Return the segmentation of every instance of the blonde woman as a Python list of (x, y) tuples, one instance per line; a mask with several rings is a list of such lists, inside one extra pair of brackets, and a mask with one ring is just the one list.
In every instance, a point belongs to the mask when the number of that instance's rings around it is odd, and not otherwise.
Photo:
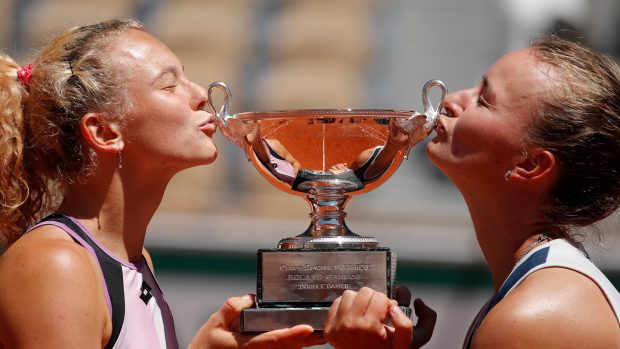
[[(217, 151), (212, 139), (215, 128), (213, 116), (203, 110), (206, 103), (205, 89), (188, 79), (178, 58), (161, 42), (143, 30), (142, 25), (134, 20), (112, 20), (68, 30), (46, 46), (31, 65), (20, 67), (8, 56), (0, 56), (0, 199), (0, 231), (3, 245), (8, 246), (0, 259), (0, 348), (178, 348), (171, 312), (153, 274), (152, 262), (143, 246), (147, 227), (160, 202), (169, 181), (179, 171), (195, 166), (209, 164), (216, 159)], [(241, 309), (253, 305), (252, 296), (232, 298), (203, 326), (191, 344), (192, 348), (294, 348), (316, 343), (311, 326), (299, 326), (251, 337), (234, 332), (234, 323)]]

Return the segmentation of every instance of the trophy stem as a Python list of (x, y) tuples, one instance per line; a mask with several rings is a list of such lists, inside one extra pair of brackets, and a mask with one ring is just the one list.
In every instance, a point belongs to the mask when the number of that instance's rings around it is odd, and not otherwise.
[(377, 240), (371, 237), (362, 237), (350, 231), (345, 222), (346, 213), (343, 208), (350, 197), (344, 193), (351, 184), (336, 180), (330, 181), (321, 181), (309, 183), (304, 183), (308, 188), (306, 197), (311, 205), (312, 211), (309, 215), (311, 219), (311, 223), (304, 233), (298, 236), (284, 239), (279, 242), (278, 248), (285, 249), (360, 249), (376, 248), (379, 246)]
[(342, 236), (349, 232), (343, 220), (346, 216), (346, 212), (344, 212), (344, 206), (348, 196), (344, 194), (344, 190), (340, 188), (335, 189), (331, 188), (319, 187), (311, 190), (307, 197), (311, 204), (312, 211), (309, 215), (312, 222), (310, 231), (306, 232), (313, 237)]

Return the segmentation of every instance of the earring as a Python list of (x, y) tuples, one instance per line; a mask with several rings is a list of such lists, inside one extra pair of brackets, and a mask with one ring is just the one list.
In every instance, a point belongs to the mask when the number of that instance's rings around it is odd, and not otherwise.
[(512, 175), (512, 170), (508, 170), (504, 175), (504, 179), (507, 183), (508, 182), (510, 181), (511, 173)]
[(120, 149), (119, 150), (117, 154), (118, 164), (118, 168), (121, 169), (122, 169), (123, 165), (122, 167), (122, 153)]

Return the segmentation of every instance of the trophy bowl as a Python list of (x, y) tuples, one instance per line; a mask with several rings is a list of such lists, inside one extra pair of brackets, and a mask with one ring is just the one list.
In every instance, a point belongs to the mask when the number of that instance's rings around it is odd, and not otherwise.
[[(435, 127), (447, 89), (441, 80), (430, 80), (422, 88), (423, 113), (412, 110), (351, 109), (313, 109), (231, 113), (232, 91), (222, 82), (213, 82), (208, 89), (208, 104), (222, 133), (227, 139), (241, 148), (256, 170), (271, 184), (287, 193), (305, 198), (311, 209), (309, 227), (299, 235), (283, 238), (275, 248), (260, 249), (257, 254), (257, 278), (256, 307), (242, 311), (240, 330), (250, 332), (267, 331), (306, 323), (321, 331), (328, 309), (332, 302), (346, 290), (357, 290), (365, 286), (395, 297), (396, 253), (389, 248), (381, 246), (375, 238), (355, 234), (346, 225), (344, 208), (351, 197), (369, 192), (388, 180), (407, 156), (411, 148), (429, 135)], [(441, 89), (440, 101), (435, 108), (430, 101), (429, 92), (434, 86)], [(213, 95), (216, 89), (224, 93), (223, 103), (218, 112), (214, 106)], [(400, 304), (404, 311), (410, 315), (409, 304)]]

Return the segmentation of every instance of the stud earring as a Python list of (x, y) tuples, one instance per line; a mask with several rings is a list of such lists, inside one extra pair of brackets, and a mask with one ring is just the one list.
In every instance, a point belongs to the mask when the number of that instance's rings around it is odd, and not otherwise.
[(504, 179), (507, 183), (508, 182), (510, 181), (511, 173), (512, 175), (512, 170), (508, 170), (504, 175)]

